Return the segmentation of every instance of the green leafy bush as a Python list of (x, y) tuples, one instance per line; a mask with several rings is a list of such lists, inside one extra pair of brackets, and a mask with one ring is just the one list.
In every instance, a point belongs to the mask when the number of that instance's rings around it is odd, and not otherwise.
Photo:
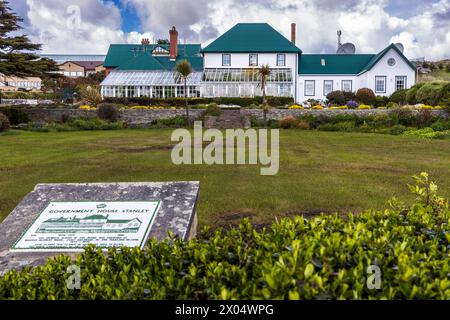
[(326, 97), (329, 103), (334, 104), (340, 106), (344, 105), (350, 100), (346, 100), (346, 99), (343, 92), (339, 90), (338, 91), (334, 91), (329, 93)]
[(221, 112), (222, 112), (220, 108), (217, 104), (213, 103), (209, 104), (204, 114), (204, 116), (220, 116)]
[(390, 130), (390, 134), (395, 135), (399, 135), (405, 132), (408, 129), (404, 126), (399, 124), (400, 125), (397, 125), (393, 126)]
[(424, 104), (433, 106), (438, 105), (441, 100), (443, 92), (444, 84), (440, 82), (434, 82), (432, 83), (427, 83), (425, 84), (417, 91), (416, 96), (416, 100), (418, 103), (422, 103)]
[(70, 119), (64, 123), (56, 123), (52, 122), (48, 123), (30, 122), (24, 129), (28, 131), (43, 132), (57, 132), (74, 131), (97, 130), (117, 130), (125, 128), (123, 122), (111, 122), (102, 120), (97, 118), (91, 119), (85, 119), (80, 118), (76, 119)]
[(407, 91), (409, 90), (404, 89), (400, 89), (395, 92), (390, 96), (389, 101), (395, 103), (399, 105), (403, 105), (407, 104), (407, 97), (406, 99)]
[(404, 132), (404, 135), (409, 136), (414, 136), (427, 139), (441, 139), (448, 135), (448, 132), (443, 132), (439, 131), (437, 132), (433, 130), (434, 129), (428, 127), (428, 128), (421, 129), (417, 130), (409, 130)]
[(317, 129), (323, 131), (331, 131), (350, 132), (355, 131), (356, 126), (354, 122), (350, 121), (346, 121), (344, 122), (340, 122), (333, 124), (331, 123), (318, 126)]
[(368, 105), (374, 105), (376, 101), (376, 97), (374, 93), (371, 89), (367, 88), (362, 88), (358, 90), (356, 94), (356, 101), (363, 104)]
[[(380, 299), (450, 299), (449, 261), (450, 229), (449, 223), (450, 215), (448, 201), (437, 194), (437, 185), (430, 181), (427, 174), (422, 173), (410, 188), (416, 199), (410, 206), (393, 198), (387, 210), (369, 210), (356, 215), (348, 214), (345, 218), (338, 215), (321, 215), (311, 219), (300, 217), (289, 219), (285, 218), (258, 233), (246, 219), (239, 226), (228, 231), (206, 229), (194, 241), (184, 242), (172, 236), (164, 242), (150, 241), (144, 249), (116, 248), (110, 249), (106, 255), (99, 249), (90, 246), (73, 262), (66, 256), (50, 259), (45, 266), (7, 272), (0, 280), (0, 299), (22, 299), (31, 300), (54, 299), (79, 300), (130, 299)], [(72, 263), (81, 267), (81, 289), (69, 290), (66, 285), (67, 269)], [(370, 289), (372, 273), (368, 267), (379, 267), (381, 274), (381, 284), (378, 290)]]
[(418, 103), (416, 97), (417, 91), (425, 84), (423, 83), (417, 83), (408, 90), (406, 94), (406, 99), (408, 104), (414, 105)]
[(2, 92), (2, 95), (4, 99), (19, 99), (38, 100), (55, 100), (57, 99), (57, 95), (53, 93), (33, 92), (25, 92), (16, 91), (12, 92)]
[[(439, 103), (439, 105), (440, 105), (447, 108), (447, 109), (450, 113), (450, 82), (447, 82), (442, 89), (441, 100)], [(450, 66), (449, 64), (448, 66)]]
[(97, 110), (98, 117), (103, 120), (109, 121), (112, 122), (116, 122), (119, 120), (120, 116), (119, 108), (116, 105), (107, 103), (103, 103), (103, 104), (98, 105)]
[(10, 129), (10, 122), (7, 116), (0, 112), (0, 132), (6, 131)]
[(7, 116), (11, 124), (12, 125), (16, 125), (29, 122), (29, 118), (27, 114), (22, 108), (18, 107), (8, 107), (4, 108), (1, 108), (0, 111)]
[(180, 115), (174, 117), (168, 118), (158, 119), (154, 124), (155, 127), (164, 128), (180, 128), (188, 126), (188, 122), (186, 116), (182, 116)]

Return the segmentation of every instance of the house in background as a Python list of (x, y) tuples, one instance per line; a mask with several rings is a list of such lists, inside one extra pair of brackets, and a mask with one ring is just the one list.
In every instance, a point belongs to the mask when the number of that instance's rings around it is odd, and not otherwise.
[(37, 91), (41, 90), (42, 82), (41, 78), (37, 77), (27, 77), (23, 78), (12, 76), (6, 76), (0, 73), (0, 89), (3, 91), (16, 91), (20, 90), (33, 91)]
[(110, 46), (104, 65), (107, 70), (108, 75), (101, 85), (103, 97), (141, 97), (164, 98), (184, 97), (184, 82), (175, 70), (178, 62), (185, 60), (190, 62), (193, 72), (188, 79), (187, 92), (188, 97), (201, 97), (201, 80), (203, 72), (203, 61), (200, 44), (178, 44), (178, 32), (174, 26), (170, 31), (170, 44), (150, 44), (149, 39), (143, 39), (141, 45), (115, 44)]
[(96, 74), (98, 72), (102, 72), (106, 70), (103, 66), (103, 61), (67, 61), (59, 65), (60, 72), (59, 73), (67, 77), (87, 77), (92, 74)]
[(195, 70), (189, 78), (189, 97), (253, 97), (262, 95), (257, 72), (261, 65), (269, 65), (272, 72), (269, 78), (266, 92), (268, 96), (291, 97), (298, 102), (303, 102), (309, 99), (325, 100), (327, 94), (335, 90), (356, 91), (361, 88), (371, 88), (376, 95), (387, 96), (399, 89), (409, 89), (416, 81), (416, 68), (403, 54), (401, 47), (392, 44), (377, 54), (356, 54), (352, 51), (334, 54), (304, 54), (300, 48), (296, 46), (296, 24), (291, 24), (291, 41), (266, 23), (239, 23), (202, 50), (200, 44), (182, 45), (178, 43), (178, 33), (174, 26), (170, 33), (170, 45), (149, 44), (145, 38), (141, 45), (111, 45), (104, 65), (110, 73), (102, 84), (102, 97), (140, 97), (167, 98), (184, 96), (182, 82), (175, 71), (176, 63), (181, 60), (188, 60)]

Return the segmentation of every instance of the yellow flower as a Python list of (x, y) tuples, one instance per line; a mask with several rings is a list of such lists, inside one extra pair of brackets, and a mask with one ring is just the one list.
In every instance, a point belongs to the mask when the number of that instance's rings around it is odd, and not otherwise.
[(303, 110), (304, 108), (303, 106), (297, 105), (293, 105), (288, 108), (291, 110)]
[(362, 104), (362, 105), (359, 106), (358, 109), (366, 109), (364, 110), (372, 109), (372, 107), (367, 105)]
[(317, 106), (313, 106), (312, 109), (315, 110), (323, 110), (324, 109), (323, 106), (319, 105), (315, 105)]

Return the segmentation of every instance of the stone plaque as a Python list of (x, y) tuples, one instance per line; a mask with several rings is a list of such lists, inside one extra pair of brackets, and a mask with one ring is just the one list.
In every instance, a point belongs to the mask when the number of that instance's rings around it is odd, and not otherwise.
[(90, 243), (104, 249), (123, 246), (134, 247), (143, 247), (148, 236), (152, 223), (160, 205), (159, 201), (138, 202), (134, 201), (126, 202), (50, 202), (24, 234), (13, 246), (10, 250), (21, 252), (82, 252), (84, 247)]
[(22, 200), (6, 219), (0, 225), (0, 275), (11, 269), (19, 270), (24, 267), (44, 264), (50, 258), (60, 254), (65, 254), (75, 258), (86, 244), (93, 244), (103, 248), (122, 246), (133, 247), (143, 247), (149, 239), (164, 240), (170, 232), (184, 240), (192, 239), (196, 233), (197, 220), (196, 207), (199, 191), (199, 182), (142, 182), (138, 183), (98, 183), (76, 184), (40, 184)]

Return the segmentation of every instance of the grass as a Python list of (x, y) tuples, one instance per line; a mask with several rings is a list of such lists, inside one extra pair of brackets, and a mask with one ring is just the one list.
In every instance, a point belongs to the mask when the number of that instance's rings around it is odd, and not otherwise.
[(450, 72), (447, 72), (445, 69), (441, 70), (437, 69), (428, 74), (423, 74), (419, 75), (419, 82), (423, 82), (442, 81), (450, 81)]
[(404, 200), (410, 199), (406, 184), (411, 182), (411, 176), (422, 171), (428, 171), (438, 183), (443, 195), (450, 197), (450, 140), (426, 140), (410, 137), (370, 134), (285, 130), (281, 132), (280, 173), (276, 176), (260, 176), (260, 166), (233, 165), (229, 166), (186, 165), (176, 166), (171, 163), (171, 130), (155, 129), (151, 130), (134, 130), (46, 133), (12, 131), (0, 135), (0, 220), (6, 217), (25, 195), (39, 183), (162, 181), (201, 180), (201, 189), (198, 209), (200, 224), (216, 226), (237, 222), (243, 217), (249, 217), (253, 223), (268, 224), (276, 217), (300, 214), (316, 214), (322, 212), (354, 212), (369, 208), (383, 208), (387, 199), (395, 195)]

